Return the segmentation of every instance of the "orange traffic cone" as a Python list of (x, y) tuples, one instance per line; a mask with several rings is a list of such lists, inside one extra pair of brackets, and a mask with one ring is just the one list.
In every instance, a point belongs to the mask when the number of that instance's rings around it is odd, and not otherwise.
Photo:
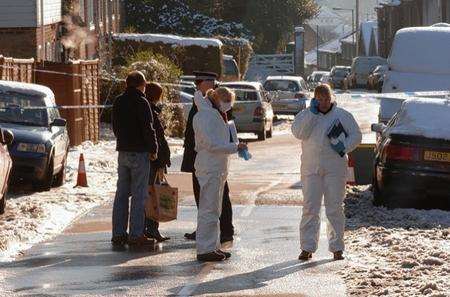
[(85, 166), (84, 157), (83, 153), (80, 154), (78, 170), (77, 182), (75, 187), (88, 187), (87, 180), (87, 178)]
[(348, 160), (347, 177), (347, 185), (356, 185), (355, 172), (354, 168), (355, 164), (354, 160), (351, 154), (348, 155)]

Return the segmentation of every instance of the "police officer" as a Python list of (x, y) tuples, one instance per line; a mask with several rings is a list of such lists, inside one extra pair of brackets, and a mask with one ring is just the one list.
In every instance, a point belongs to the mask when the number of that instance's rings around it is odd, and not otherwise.
[[(193, 188), (196, 204), (198, 209), (199, 204), (200, 190), (200, 186), (195, 173), (194, 163), (197, 154), (195, 150), (195, 136), (193, 126), (193, 119), (198, 110), (198, 109), (194, 101), (188, 117), (185, 133), (183, 162), (182, 160), (181, 172), (185, 172), (192, 173), (192, 178)], [(222, 212), (220, 218), (220, 239), (221, 243), (233, 240), (234, 232), (234, 228), (232, 222), (232, 207), (229, 195), (229, 190), (228, 183), (225, 182), (222, 205)], [(195, 78), (195, 82), (197, 90), (201, 91), (203, 96), (206, 96), (207, 91), (215, 88), (218, 77), (217, 73), (210, 72), (194, 71)], [(185, 238), (192, 240), (196, 240), (196, 231), (192, 233), (186, 233)]]

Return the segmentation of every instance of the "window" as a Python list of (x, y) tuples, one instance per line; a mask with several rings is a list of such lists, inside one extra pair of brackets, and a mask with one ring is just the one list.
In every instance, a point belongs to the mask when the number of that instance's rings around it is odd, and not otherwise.
[(13, 123), (32, 126), (47, 126), (49, 125), (47, 110), (45, 109), (21, 109), (18, 107), (31, 107), (46, 106), (42, 97), (14, 92), (0, 92), (0, 122)]

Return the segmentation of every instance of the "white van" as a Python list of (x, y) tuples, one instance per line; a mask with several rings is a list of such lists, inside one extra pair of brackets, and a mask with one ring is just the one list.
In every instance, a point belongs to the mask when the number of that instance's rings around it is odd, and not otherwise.
[(389, 69), (385, 76), (382, 92), (387, 93), (424, 91), (433, 91), (450, 90), (450, 24), (437, 24), (430, 27), (414, 27), (401, 29), (396, 33), (388, 62)]
[(349, 88), (362, 87), (366, 87), (369, 75), (377, 66), (382, 65), (386, 65), (387, 63), (386, 59), (378, 56), (361, 56), (354, 58), (351, 67), (351, 72), (348, 78), (349, 82)]

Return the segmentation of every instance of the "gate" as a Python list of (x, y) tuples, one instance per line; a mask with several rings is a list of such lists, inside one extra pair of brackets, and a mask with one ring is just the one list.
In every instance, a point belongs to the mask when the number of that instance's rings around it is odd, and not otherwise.
[(33, 75), (34, 73), (33, 69), (34, 63), (34, 59), (17, 59), (9, 57), (4, 57), (0, 55), (0, 80), (15, 81), (28, 83), (32, 83), (34, 79)]
[(249, 63), (249, 67), (245, 77), (246, 80), (255, 81), (261, 81), (265, 80), (267, 76), (274, 75), (293, 75), (295, 71), (294, 60), (293, 54), (277, 54), (273, 55), (254, 55), (251, 59)]

